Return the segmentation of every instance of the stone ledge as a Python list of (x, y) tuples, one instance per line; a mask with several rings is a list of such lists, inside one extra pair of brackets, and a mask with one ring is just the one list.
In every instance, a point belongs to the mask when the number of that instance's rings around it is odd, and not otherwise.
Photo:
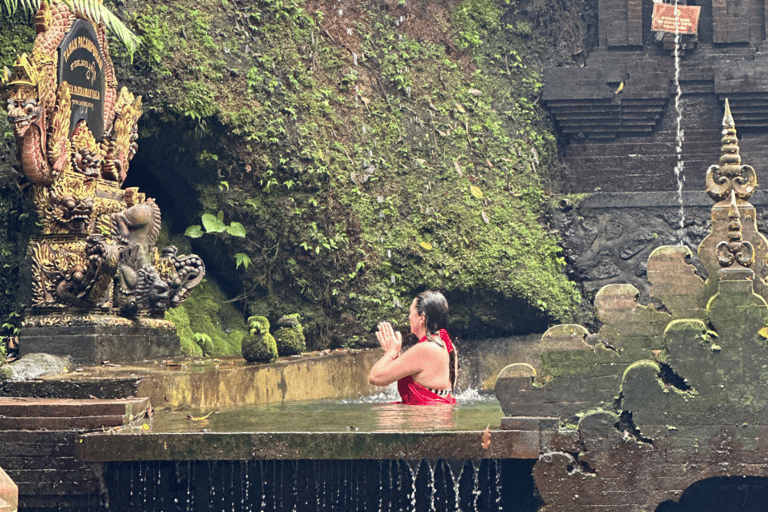
[(143, 415), (149, 406), (148, 398), (105, 400), (79, 400), (5, 397), (0, 399), (0, 430), (93, 430), (124, 425), (129, 423), (138, 416)]
[(491, 431), (491, 442), (487, 450), (482, 447), (483, 432), (454, 432), (370, 433), (353, 432), (335, 433), (177, 433), (155, 434), (116, 434), (96, 433), (80, 435), (76, 443), (77, 456), (87, 462), (103, 462), (157, 460), (375, 460), (466, 459), (536, 459), (539, 455), (539, 432), (503, 431)]

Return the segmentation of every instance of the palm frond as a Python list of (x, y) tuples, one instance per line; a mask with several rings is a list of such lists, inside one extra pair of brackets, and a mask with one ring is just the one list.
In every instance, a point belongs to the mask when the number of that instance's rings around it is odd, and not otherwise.
[(4, 7), (6, 12), (11, 15), (14, 15), (20, 6), (23, 11), (32, 12), (36, 11), (39, 7), (39, 0), (3, 0), (0, 6)]
[[(98, 0), (58, 0), (71, 10), (96, 24), (102, 24), (124, 44), (131, 55), (135, 52), (140, 42), (139, 38), (118, 18)], [(41, 0), (1, 0), (0, 5), (12, 16), (20, 7), (24, 12), (35, 13), (39, 8)]]

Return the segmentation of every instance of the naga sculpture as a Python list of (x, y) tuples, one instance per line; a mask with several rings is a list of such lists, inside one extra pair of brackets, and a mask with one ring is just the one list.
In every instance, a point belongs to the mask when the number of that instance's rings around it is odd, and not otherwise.
[(137, 122), (142, 113), (141, 99), (124, 88), (118, 93), (114, 70), (108, 51), (105, 28), (88, 20), (88, 13), (74, 12), (62, 2), (43, 0), (35, 19), (38, 34), (31, 55), (23, 54), (16, 59), (12, 70), (5, 69), (0, 86), (17, 142), (18, 159), (22, 173), (31, 183), (32, 195), (42, 232), (30, 242), (32, 308), (43, 314), (73, 310), (118, 311), (125, 315), (160, 315), (169, 308), (180, 304), (203, 278), (206, 268), (198, 256), (177, 256), (177, 248), (169, 247), (160, 252), (155, 248), (161, 219), (159, 206), (135, 189), (121, 189), (137, 147)]

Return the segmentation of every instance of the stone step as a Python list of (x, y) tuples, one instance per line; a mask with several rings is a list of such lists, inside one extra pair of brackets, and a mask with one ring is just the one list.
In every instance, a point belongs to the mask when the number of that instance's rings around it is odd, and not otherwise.
[[(610, 144), (600, 144), (596, 143), (586, 144), (574, 143), (566, 148), (567, 158), (596, 157), (621, 157), (630, 158), (654, 155), (663, 156), (675, 155), (677, 144), (674, 140), (656, 143), (623, 143), (619, 140)], [(683, 154), (688, 156), (692, 155), (701, 158), (714, 157), (715, 161), (720, 157), (720, 147), (713, 147), (713, 141), (701, 142), (690, 142), (686, 140), (683, 144)]]
[(149, 398), (136, 398), (107, 400), (97, 399), (57, 399), (10, 397), (1, 397), (0, 402), (0, 430), (90, 430), (124, 425), (145, 414), (149, 406)]

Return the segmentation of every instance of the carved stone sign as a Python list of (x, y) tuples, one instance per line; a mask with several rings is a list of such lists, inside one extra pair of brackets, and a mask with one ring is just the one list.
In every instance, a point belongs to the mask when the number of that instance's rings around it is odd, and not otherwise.
[(97, 140), (103, 136), (104, 124), (103, 120), (104, 109), (105, 78), (102, 71), (104, 67), (97, 36), (92, 24), (82, 19), (78, 19), (73, 23), (72, 27), (58, 46), (58, 83), (68, 82), (71, 91), (72, 103), (69, 135), (71, 136), (80, 120), (85, 120), (92, 133)]
[(696, 34), (698, 30), (698, 25), (701, 7), (697, 6), (693, 6), (677, 5), (661, 3), (655, 3), (652, 16), (652, 30), (674, 33), (687, 34)]

